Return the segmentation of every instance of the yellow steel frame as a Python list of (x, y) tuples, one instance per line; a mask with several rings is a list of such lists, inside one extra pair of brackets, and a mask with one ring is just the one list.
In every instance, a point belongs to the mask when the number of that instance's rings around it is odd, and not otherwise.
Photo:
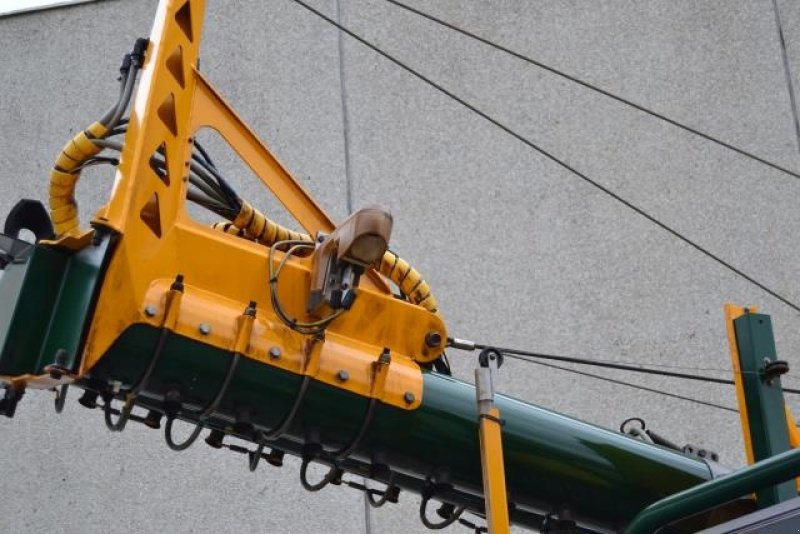
[[(246, 357), (296, 373), (309, 375), (323, 382), (406, 409), (418, 407), (423, 396), (420, 362), (432, 361), (442, 353), (445, 344), (431, 348), (424, 342), (431, 331), (448, 338), (442, 318), (421, 308), (392, 297), (380, 275), (373, 272), (363, 283), (353, 307), (333, 322), (326, 331), (324, 341), (312, 340), (290, 329), (278, 320), (270, 305), (266, 247), (203, 226), (191, 218), (185, 208), (188, 167), (195, 133), (206, 126), (220, 134), (310, 235), (333, 230), (334, 223), (196, 69), (205, 5), (205, 0), (162, 0), (159, 6), (110, 202), (97, 213), (93, 225), (113, 229), (120, 237), (101, 288), (83, 354), (81, 375), (89, 371), (105, 354), (122, 332), (134, 323), (146, 323), (158, 328), (162, 323), (171, 281), (180, 273), (185, 276), (185, 290), (171, 328), (179, 334), (225, 350), (232, 350), (236, 339), (237, 319), (248, 302), (255, 301), (259, 307), (248, 342), (241, 353)], [(309, 281), (309, 259), (292, 258), (281, 275), (279, 296), (286, 309), (303, 319)], [(166, 153), (167, 175), (163, 179), (150, 167), (150, 157), (160, 148)], [(393, 358), (385, 376), (374, 373), (373, 364), (385, 347), (391, 350)], [(278, 347), (283, 355), (278, 360), (268, 356), (271, 347)], [(335, 378), (339, 370), (346, 370), (350, 378), (345, 383)], [(198, 327), (201, 322), (209, 326), (204, 335)]]

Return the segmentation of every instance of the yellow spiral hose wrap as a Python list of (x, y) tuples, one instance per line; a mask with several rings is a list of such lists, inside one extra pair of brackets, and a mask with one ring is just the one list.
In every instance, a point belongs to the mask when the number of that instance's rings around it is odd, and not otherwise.
[(291, 240), (296, 240), (309, 241), (313, 239), (306, 234), (290, 230), (272, 221), (246, 201), (242, 199), (240, 211), (233, 223), (234, 226), (244, 230), (248, 238), (268, 246), (280, 241)]
[(106, 135), (107, 129), (101, 122), (96, 122), (85, 130), (78, 133), (64, 146), (57, 159), (50, 176), (49, 196), (50, 214), (57, 237), (80, 234), (80, 224), (77, 204), (74, 197), (76, 185), (80, 177), (80, 167), (87, 161), (98, 154), (102, 149), (91, 141)]
[(379, 272), (393, 282), (408, 299), (413, 303), (420, 306), (434, 314), (438, 314), (438, 303), (431, 290), (428, 284), (422, 277), (421, 273), (410, 265), (410, 264), (391, 251), (387, 251), (384, 255), (379, 268)]
[[(272, 221), (246, 201), (242, 200), (240, 212), (232, 222), (218, 222), (211, 226), (215, 229), (230, 234), (249, 239), (268, 246), (280, 241), (290, 240), (303, 241), (311, 241), (312, 237), (306, 234), (290, 230)], [(391, 251), (386, 251), (379, 266), (379, 272), (399, 288), (401, 292), (407, 296), (410, 302), (423, 308), (434, 314), (438, 314), (438, 303), (429, 286), (420, 273), (407, 262)]]

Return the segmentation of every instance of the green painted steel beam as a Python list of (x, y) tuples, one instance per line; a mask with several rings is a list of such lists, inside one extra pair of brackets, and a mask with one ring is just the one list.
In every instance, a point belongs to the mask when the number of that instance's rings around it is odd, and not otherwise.
[[(498, 394), (495, 401), (504, 419), (503, 444), (511, 521), (538, 529), (545, 514), (567, 510), (587, 529), (619, 530), (649, 504), (714, 478), (706, 462)], [(378, 404), (374, 419), (348, 459), (334, 462), (350, 473), (372, 477), (379, 466), (391, 470), (399, 487), (421, 494), (431, 480), (437, 482), (435, 499), (463, 505), (481, 514), (483, 508), (482, 480), (474, 386), (437, 373), (425, 372), (422, 405), (414, 411)], [(57, 347), (79, 355), (85, 326), (91, 322), (93, 299), (109, 255), (106, 242), (73, 255), (37, 246), (28, 264), (18, 272), (7, 271), (0, 286), (10, 310), (0, 325), (0, 371), (9, 374), (40, 373)], [(189, 424), (197, 424), (198, 414), (217, 394), (233, 357), (229, 352), (173, 333), (167, 340), (162, 358), (135, 403), (140, 407), (165, 412), (165, 394), (178, 391), (183, 405), (178, 418)], [(296, 399), (302, 377), (245, 357), (239, 364), (228, 389), (214, 413), (202, 423), (204, 427), (232, 433), (239, 413), (247, 412), (254, 429), (267, 432), (281, 423)], [(346, 447), (360, 431), (368, 405), (367, 398), (312, 380), (295, 418), (285, 434), (272, 443), (274, 447), (300, 457), (312, 443), (329, 452)], [(78, 386), (108, 395), (112, 381), (124, 390), (137, 383), (153, 355), (160, 330), (148, 325), (134, 324), (123, 333)], [(317, 454), (315, 461), (332, 465), (332, 454)], [(235, 436), (252, 441), (254, 435), (236, 431)]]
[[(777, 360), (776, 350), (770, 316), (763, 314), (746, 313), (733, 321), (738, 349), (742, 379), (754, 460), (756, 462), (766, 459), (790, 449), (781, 382), (778, 376), (769, 377), (765, 372), (768, 365)], [(757, 493), (757, 504), (761, 509), (798, 496), (794, 481), (787, 481), (772, 487), (766, 487)]]
[(800, 475), (800, 449), (794, 449), (776, 455), (730, 474), (668, 497), (644, 509), (628, 526), (625, 534), (651, 534), (677, 520), (711, 508), (750, 493), (760, 491)]
[(107, 235), (79, 252), (73, 253), (55, 248), (37, 245), (23, 262), (8, 264), (0, 281), (0, 375), (41, 374), (46, 365), (53, 363), (56, 352), (62, 348), (66, 355), (65, 367), (72, 369), (76, 368), (84, 333), (91, 316), (95, 293), (101, 281), (112, 238)]
[[(566, 508), (584, 523), (619, 529), (650, 503), (713, 478), (708, 465), (703, 461), (608, 430), (603, 429), (499, 394), (495, 400), (504, 420), (503, 443), (509, 501), (520, 511), (535, 511), (544, 514)], [(482, 480), (478, 436), (478, 421), (474, 386), (436, 373), (425, 373), (422, 407), (411, 411), (379, 404), (375, 418), (350, 459), (347, 470), (368, 476), (375, 457), (401, 476), (398, 485), (419, 493), (426, 479), (446, 480), (452, 488), (451, 501), (477, 503), (477, 510), (482, 506)], [(194, 423), (196, 413), (216, 394), (230, 362), (231, 354), (178, 335), (172, 335), (152, 378), (137, 402), (145, 407), (162, 411), (165, 392), (177, 388), (185, 402), (181, 419)], [(266, 432), (278, 425), (293, 403), (302, 379), (297, 375), (245, 358), (240, 363), (227, 394), (205, 427), (231, 431), (238, 410), (247, 407), (255, 428)], [(313, 380), (294, 422), (276, 446), (292, 454), (301, 454), (310, 436), (315, 435), (326, 450), (337, 450), (347, 445), (359, 431), (367, 406), (367, 399)], [(116, 379), (126, 385), (135, 383), (153, 354), (158, 331), (148, 325), (135, 325), (127, 330), (91, 372), (92, 378), (105, 383)], [(518, 523), (537, 526), (517, 519)]]

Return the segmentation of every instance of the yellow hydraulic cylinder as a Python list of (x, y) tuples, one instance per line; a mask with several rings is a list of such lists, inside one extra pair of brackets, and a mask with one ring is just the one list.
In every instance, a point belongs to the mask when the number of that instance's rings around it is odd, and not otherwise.
[(490, 534), (506, 534), (510, 531), (502, 443), (502, 423), (499, 410), (494, 404), (495, 378), (502, 357), (498, 352), (488, 349), (481, 353), (478, 367), (475, 372), (479, 422), (479, 434), (487, 527)]

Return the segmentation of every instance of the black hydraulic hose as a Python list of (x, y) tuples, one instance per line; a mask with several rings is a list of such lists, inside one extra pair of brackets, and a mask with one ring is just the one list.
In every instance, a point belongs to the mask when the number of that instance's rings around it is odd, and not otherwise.
[(433, 530), (440, 530), (446, 528), (459, 519), (465, 509), (463, 506), (458, 507), (453, 509), (451, 513), (439, 523), (432, 523), (427, 517), (427, 507), (432, 495), (424, 495), (421, 501), (419, 510), (420, 520), (426, 528)]
[[(190, 166), (189, 180), (191, 184), (195, 186), (213, 199), (224, 204), (228, 207), (225, 196), (222, 190), (212, 177), (207, 174), (199, 164), (192, 162)], [(92, 141), (95, 145), (120, 152), (123, 150), (123, 145), (119, 142), (106, 139), (93, 139)], [(166, 161), (160, 157), (152, 156), (151, 161), (158, 169), (165, 169)], [(236, 209), (231, 206), (230, 209)]]
[[(121, 432), (124, 429), (131, 415), (135, 399), (143, 388), (147, 385), (151, 377), (162, 357), (167, 342), (170, 336), (171, 332), (167, 327), (162, 326), (159, 336), (153, 351), (153, 354), (144, 372), (137, 382), (125, 395), (125, 402), (118, 418), (116, 422), (113, 421), (111, 415), (111, 397), (105, 402), (104, 411), (105, 423), (109, 430)], [(183, 292), (184, 286), (184, 276), (179, 273), (169, 290)]]
[(177, 451), (181, 451), (186, 449), (194, 443), (202, 430), (204, 422), (216, 409), (226, 393), (238, 366), (241, 356), (239, 353), (235, 353), (226, 375), (214, 399), (200, 413), (196, 415), (198, 422), (189, 437), (183, 442), (179, 443), (175, 442), (172, 436), (172, 428), (175, 415), (168, 417), (165, 426), (165, 440), (170, 449)]
[[(365, 494), (369, 505), (374, 508), (379, 508), (385, 504), (395, 490), (394, 480), (395, 476), (394, 471), (390, 471), (389, 477), (386, 488), (383, 490), (376, 490), (365, 487)], [(373, 498), (373, 493), (381, 495), (381, 497), (377, 500)]]
[(101, 121), (108, 130), (112, 129), (118, 124), (129, 104), (133, 91), (135, 85), (139, 67), (135, 65), (131, 65), (130, 71), (126, 77), (122, 94), (113, 114), (109, 117), (107, 122), (103, 122)]
[(175, 442), (172, 436), (172, 428), (175, 417), (168, 417), (165, 426), (165, 441), (170, 449), (179, 452), (188, 449), (196, 440), (203, 428), (202, 423), (196, 424), (192, 432), (187, 439), (179, 443)]
[(312, 460), (311, 458), (305, 457), (302, 462), (300, 472), (300, 481), (303, 488), (310, 492), (315, 492), (319, 491), (334, 481), (340, 478), (343, 470), (333, 465), (320, 481), (314, 484), (308, 483), (307, 472), (308, 466)]
[(332, 457), (334, 462), (341, 462), (349, 457), (362, 440), (374, 418), (374, 415), (377, 404), (377, 399), (371, 398), (368, 405), (363, 421), (357, 433), (348, 445), (337, 451), (333, 451), (331, 452), (325, 451), (324, 454)]
[(296, 415), (302, 403), (310, 383), (310, 378), (308, 375), (304, 375), (294, 402), (292, 407), (283, 420), (277, 427), (261, 435), (262, 440), (273, 441), (279, 439), (289, 428), (293, 422)]
[(122, 115), (127, 108), (131, 98), (139, 70), (143, 67), (145, 54), (149, 44), (149, 40), (145, 38), (140, 38), (135, 41), (132, 51), (124, 56), (122, 66), (120, 67), (121, 77), (121, 89), (120, 96), (116, 105), (103, 116), (100, 121), (108, 130), (112, 129), (120, 122)]
[(105, 126), (111, 125), (111, 120), (115, 115), (117, 111), (122, 105), (128, 80), (131, 76), (130, 67), (122, 72), (119, 80), (120, 82), (119, 95), (115, 104), (100, 118), (99, 122)]

